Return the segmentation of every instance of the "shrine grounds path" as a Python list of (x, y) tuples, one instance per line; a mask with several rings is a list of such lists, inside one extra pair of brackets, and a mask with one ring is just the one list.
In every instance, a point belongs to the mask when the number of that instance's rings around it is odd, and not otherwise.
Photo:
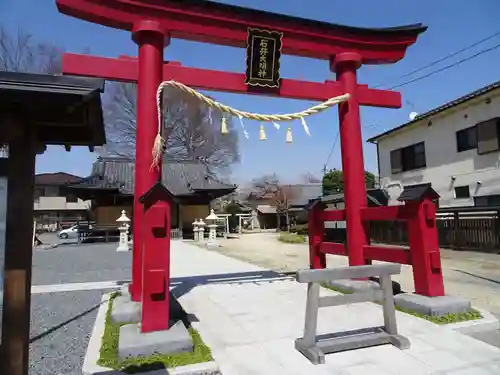
[[(474, 306), (481, 307), (500, 317), (500, 255), (465, 251), (456, 251), (442, 248), (441, 253), (445, 288), (446, 294), (461, 296), (470, 300)], [(228, 256), (252, 263), (256, 265), (274, 270), (278, 272), (291, 272), (309, 267), (308, 244), (288, 244), (277, 241), (277, 233), (256, 233), (254, 234), (244, 234), (240, 239), (228, 239), (219, 241), (221, 247), (214, 250)], [(408, 292), (413, 292), (413, 279), (411, 266), (403, 265), (401, 274), (392, 278), (400, 283), (403, 291)], [(347, 258), (343, 256), (327, 255), (327, 265), (332, 267), (348, 265)]]
[[(80, 375), (83, 360), (102, 294), (117, 289), (124, 283), (129, 281), (131, 272), (131, 253), (116, 253), (116, 244), (88, 244), (84, 245), (65, 245), (46, 250), (35, 251), (33, 259), (33, 274), (30, 357), (30, 375)], [(461, 295), (471, 299), (476, 306), (483, 307), (496, 314), (500, 314), (500, 257), (496, 255), (443, 250), (443, 266), (445, 270), (445, 284), (447, 293)], [(225, 240), (217, 251), (230, 257), (239, 259), (254, 265), (279, 271), (294, 271), (300, 268), (306, 268), (308, 264), (307, 245), (289, 245), (278, 242), (275, 234), (252, 234), (237, 240)], [(213, 266), (201, 259), (195, 263), (189, 262), (194, 268), (182, 270), (187, 275), (203, 271), (207, 266), (212, 271)], [(411, 270), (404, 266), (402, 275), (398, 277), (404, 289), (411, 291), (412, 284)], [(500, 337), (486, 333), (486, 337), (477, 337), (486, 342), (500, 345)], [(343, 257), (330, 256), (329, 264), (334, 266), (345, 264)], [(231, 259), (221, 257), (228, 260), (217, 265), (219, 273), (232, 272), (222, 268), (229, 265)], [(200, 256), (204, 254), (209, 258), (213, 251), (202, 249)], [(175, 266), (175, 274), (181, 271)], [(194, 294), (188, 293), (186, 297)]]

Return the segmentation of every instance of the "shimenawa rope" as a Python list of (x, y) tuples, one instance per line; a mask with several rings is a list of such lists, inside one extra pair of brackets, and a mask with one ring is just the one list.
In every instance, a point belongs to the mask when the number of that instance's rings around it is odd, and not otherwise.
[(151, 168), (158, 167), (166, 147), (166, 140), (162, 137), (163, 121), (162, 101), (164, 88), (168, 86), (174, 87), (195, 97), (210, 107), (218, 109), (221, 113), (226, 113), (243, 118), (265, 122), (277, 122), (297, 120), (303, 120), (303, 118), (323, 111), (337, 104), (348, 100), (350, 95), (346, 94), (331, 98), (326, 101), (300, 112), (288, 114), (273, 114), (273, 115), (253, 113), (239, 110), (216, 101), (177, 81), (172, 80), (162, 82), (159, 86), (157, 92), (158, 130), (152, 151), (153, 161)]

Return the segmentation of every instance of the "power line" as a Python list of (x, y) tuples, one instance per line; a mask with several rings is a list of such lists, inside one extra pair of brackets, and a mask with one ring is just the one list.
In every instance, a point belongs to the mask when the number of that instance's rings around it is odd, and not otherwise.
[(340, 129), (339, 129), (336, 136), (333, 144), (327, 157), (325, 164), (324, 163), (323, 173), (326, 173), (328, 164), (332, 155), (336, 145), (339, 139), (340, 131)]
[(408, 84), (416, 82), (434, 75), (459, 65), (465, 62), (484, 54), (500, 48), (500, 43), (494, 46), (487, 49), (482, 50), (468, 57), (462, 59), (452, 64), (450, 64), (441, 68), (424, 75), (402, 83), (388, 88), (388, 90), (393, 90), (393, 89), (408, 85)]
[[(489, 36), (471, 44), (457, 51), (447, 55), (437, 60), (431, 62), (423, 66), (401, 76), (397, 78), (398, 80), (412, 75), (433, 66), (439, 63), (449, 59), (460, 54), (461, 53), (466, 51), (483, 43), (500, 35), (500, 31), (499, 31)], [(384, 84), (380, 84), (373, 87), (376, 88), (386, 85)]]

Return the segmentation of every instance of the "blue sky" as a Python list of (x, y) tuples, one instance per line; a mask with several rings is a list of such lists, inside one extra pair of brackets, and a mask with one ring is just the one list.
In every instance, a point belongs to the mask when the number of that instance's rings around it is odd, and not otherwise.
[[(397, 79), (402, 75), (499, 31), (500, 2), (496, 0), (428, 0), (412, 1), (390, 0), (362, 0), (350, 1), (328, 0), (226, 0), (222, 2), (341, 24), (369, 27), (387, 27), (421, 22), (430, 27), (409, 50), (405, 59), (395, 65), (362, 67), (359, 73), (359, 83), (373, 85), (382, 84), (393, 85), (412, 78)], [(285, 126), (279, 134), (273, 128), (268, 128), (268, 142), (258, 141), (258, 123), (248, 123), (250, 139), (241, 138), (242, 163), (234, 167), (233, 176), (236, 182), (247, 181), (260, 175), (275, 172), (291, 183), (303, 172), (320, 174), (338, 130), (338, 117), (336, 108), (309, 119), (312, 137), (305, 135), (298, 122), (294, 128), (294, 140), (291, 145), (285, 143)], [(115, 57), (121, 54), (137, 55), (137, 47), (132, 41), (129, 33), (100, 26), (59, 14), (53, 0), (0, 0), (0, 24), (13, 31), (20, 27), (34, 34), (37, 39), (55, 43), (69, 52), (80, 52), (88, 48), (94, 55)], [(407, 121), (410, 111), (422, 112), (500, 79), (500, 48), (444, 72), (401, 88), (404, 106), (401, 110), (362, 108), (363, 139), (365, 139)], [(244, 72), (244, 50), (220, 46), (175, 40), (165, 49), (165, 59), (183, 62), (185, 66)], [(69, 154), (61, 147), (51, 147), (37, 159), (37, 173), (63, 171), (79, 175), (88, 175), (96, 155), (83, 148), (74, 148)], [(308, 107), (314, 103), (291, 100), (217, 93), (216, 99), (236, 108), (263, 113), (295, 112)], [(327, 62), (287, 56), (282, 59), (282, 77), (321, 81), (332, 78)], [(480, 50), (500, 43), (499, 36), (471, 50), (415, 75), (415, 77), (459, 60)], [(365, 168), (376, 173), (377, 166), (375, 146), (364, 143)], [(340, 148), (338, 143), (328, 164), (330, 168), (341, 168)]]

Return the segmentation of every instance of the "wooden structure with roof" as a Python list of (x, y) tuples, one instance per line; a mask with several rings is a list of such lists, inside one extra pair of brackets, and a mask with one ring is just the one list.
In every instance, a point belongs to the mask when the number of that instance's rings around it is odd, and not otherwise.
[[(210, 203), (217, 198), (231, 193), (236, 190), (236, 185), (222, 183), (208, 174), (205, 166), (198, 162), (173, 162), (162, 165), (162, 183), (176, 200), (171, 207), (171, 230), (180, 229), (185, 237), (192, 236), (192, 223), (195, 219), (204, 218), (209, 214)], [(114, 225), (116, 218), (120, 215), (120, 211), (124, 209), (133, 217), (134, 186), (135, 164), (134, 160), (126, 158), (99, 157), (93, 166), (91, 175), (77, 184), (70, 185), (66, 188), (82, 200), (91, 200), (95, 219), (97, 226)]]
[(7, 182), (7, 209), (4, 217), (0, 218), (5, 224), (5, 242), (4, 249), (0, 249), (3, 280), (3, 301), (0, 373), (12, 375), (28, 375), (29, 366), (30, 313), (33, 231), (33, 208), (35, 159), (36, 155), (44, 152), (47, 145), (63, 145), (69, 151), (72, 145), (87, 146), (92, 149), (105, 143), (105, 137), (100, 95), (104, 88), (104, 80), (57, 76), (1, 72), (0, 77), (0, 145), (4, 145), (5, 151), (0, 159), (0, 179)]

